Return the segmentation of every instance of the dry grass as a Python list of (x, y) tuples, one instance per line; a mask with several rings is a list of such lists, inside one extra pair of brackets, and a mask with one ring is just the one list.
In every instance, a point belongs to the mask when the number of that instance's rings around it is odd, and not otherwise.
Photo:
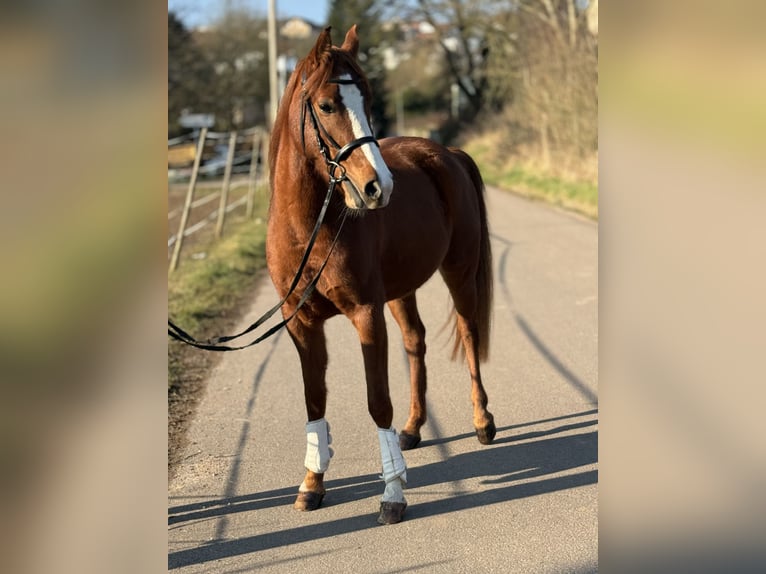
[(545, 166), (533, 150), (518, 149), (514, 154), (505, 154), (503, 145), (504, 135), (500, 129), (487, 132), (477, 133), (467, 136), (461, 146), (473, 157), (479, 166), (486, 183), (577, 212), (593, 219), (598, 219), (598, 162), (595, 154), (587, 160), (575, 161), (563, 159), (554, 166)]

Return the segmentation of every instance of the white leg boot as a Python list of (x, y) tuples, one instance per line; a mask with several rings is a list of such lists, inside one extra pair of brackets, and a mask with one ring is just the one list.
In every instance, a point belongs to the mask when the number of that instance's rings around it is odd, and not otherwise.
[[(304, 463), (306, 469), (316, 473), (324, 473), (329, 466), (330, 460), (334, 454), (333, 450), (329, 446), (332, 442), (329, 425), (326, 419), (322, 418), (317, 420), (308, 422), (306, 425), (307, 445)], [(299, 488), (299, 492), (308, 490), (303, 482)]]
[(377, 521), (382, 524), (393, 524), (401, 521), (407, 504), (403, 491), (406, 481), (406, 465), (399, 444), (399, 439), (396, 431), (393, 427), (389, 429), (378, 428), (378, 432), (383, 472), (383, 479), (386, 484), (384, 493), (381, 500), (381, 511)]

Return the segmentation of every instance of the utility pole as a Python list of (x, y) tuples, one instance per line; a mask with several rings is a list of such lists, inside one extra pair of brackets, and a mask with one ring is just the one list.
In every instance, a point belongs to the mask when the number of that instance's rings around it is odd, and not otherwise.
[(269, 109), (269, 127), (273, 126), (276, 116), (278, 101), (277, 53), (277, 38), (276, 15), (276, 0), (269, 0), (268, 7), (268, 45), (269, 67), (270, 102)]

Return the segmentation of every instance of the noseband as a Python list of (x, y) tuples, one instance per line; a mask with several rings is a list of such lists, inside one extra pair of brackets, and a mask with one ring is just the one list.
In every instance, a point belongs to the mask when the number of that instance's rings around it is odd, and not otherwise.
[[(339, 163), (347, 158), (354, 149), (368, 143), (372, 143), (379, 147), (379, 143), (375, 136), (365, 136), (356, 139), (342, 146), (328, 132), (317, 116), (310, 98), (304, 95), (304, 103), (301, 110), (301, 142), (304, 152), (306, 151), (305, 140), (305, 119), (307, 111), (311, 120), (319, 151), (327, 166), (331, 181), (338, 183), (347, 180), (345, 168)], [(356, 80), (338, 78), (329, 80), (329, 83), (340, 84), (356, 84)], [(330, 150), (323, 138), (323, 134), (331, 146), (338, 150), (334, 157), (330, 159)], [(302, 79), (302, 83), (305, 84), (306, 79), (305, 74)], [(339, 169), (340, 174), (336, 175)]]

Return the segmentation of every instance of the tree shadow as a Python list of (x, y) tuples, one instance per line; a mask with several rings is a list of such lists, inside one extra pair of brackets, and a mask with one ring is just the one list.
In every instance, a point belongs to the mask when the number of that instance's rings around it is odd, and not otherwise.
[(590, 405), (598, 405), (598, 398), (595, 392), (590, 389), (587, 384), (571, 371), (541, 339), (522, 316), (518, 313), (514, 312), (514, 317), (516, 322), (522, 331), (531, 343), (546, 360)]
[(510, 249), (515, 243), (492, 232), (490, 237), (502, 246), (498, 259), (495, 281), (499, 286), (513, 318), (523, 333), (539, 353), (590, 405), (598, 405), (598, 398), (596, 393), (568, 367), (564, 363), (546, 344), (522, 315), (518, 312), (514, 306), (507, 279), (507, 260)]
[(552, 474), (596, 463), (597, 459), (597, 431), (514, 444), (514, 436), (494, 443), (507, 443), (505, 447), (484, 448), (452, 456), (446, 460), (408, 469), (408, 488), (417, 488), (483, 477), (482, 484), (496, 484)]
[[(176, 506), (169, 508), (168, 524), (171, 525), (220, 517), (232, 514), (260, 510), (278, 506), (290, 506), (294, 501), (297, 491), (297, 484), (287, 487), (259, 493), (226, 497), (219, 499)], [(325, 486), (328, 490), (328, 494), (322, 504), (324, 508), (375, 495), (381, 493), (381, 483), (378, 474), (368, 474), (360, 476), (325, 481)]]
[[(456, 455), (446, 460), (408, 469), (408, 488), (415, 497), (415, 490), (459, 481), (480, 479), (480, 487), (435, 500), (409, 505), (405, 519), (409, 521), (598, 483), (597, 470), (590, 469), (577, 472), (566, 472), (597, 463), (597, 431), (557, 437), (539, 438), (554, 433), (595, 424), (594, 420), (540, 432), (530, 443), (515, 437), (500, 437), (494, 446)], [(376, 513), (371, 513), (230, 540), (213, 540), (209, 544), (169, 553), (169, 569), (242, 555), (302, 542), (332, 537), (376, 527)], [(252, 495), (232, 497), (209, 503), (198, 503), (170, 508), (170, 523), (206, 518), (291, 504), (296, 488), (291, 487)], [(375, 474), (327, 481), (328, 492), (323, 506), (332, 506), (369, 497), (377, 497), (381, 492), (381, 481)]]
[[(572, 428), (578, 428), (597, 424), (596, 420), (560, 426), (559, 427), (543, 431), (536, 431), (520, 435), (514, 435), (503, 438), (497, 438), (494, 442), (494, 444), (505, 442), (516, 441), (528, 438), (550, 435)], [(599, 409), (592, 409), (587, 411), (528, 422), (509, 425), (497, 428), (498, 435), (507, 431), (535, 425), (597, 414)], [(475, 432), (469, 432), (458, 435), (450, 437), (442, 437), (424, 440), (420, 444), (420, 448), (471, 438), (475, 436)]]

